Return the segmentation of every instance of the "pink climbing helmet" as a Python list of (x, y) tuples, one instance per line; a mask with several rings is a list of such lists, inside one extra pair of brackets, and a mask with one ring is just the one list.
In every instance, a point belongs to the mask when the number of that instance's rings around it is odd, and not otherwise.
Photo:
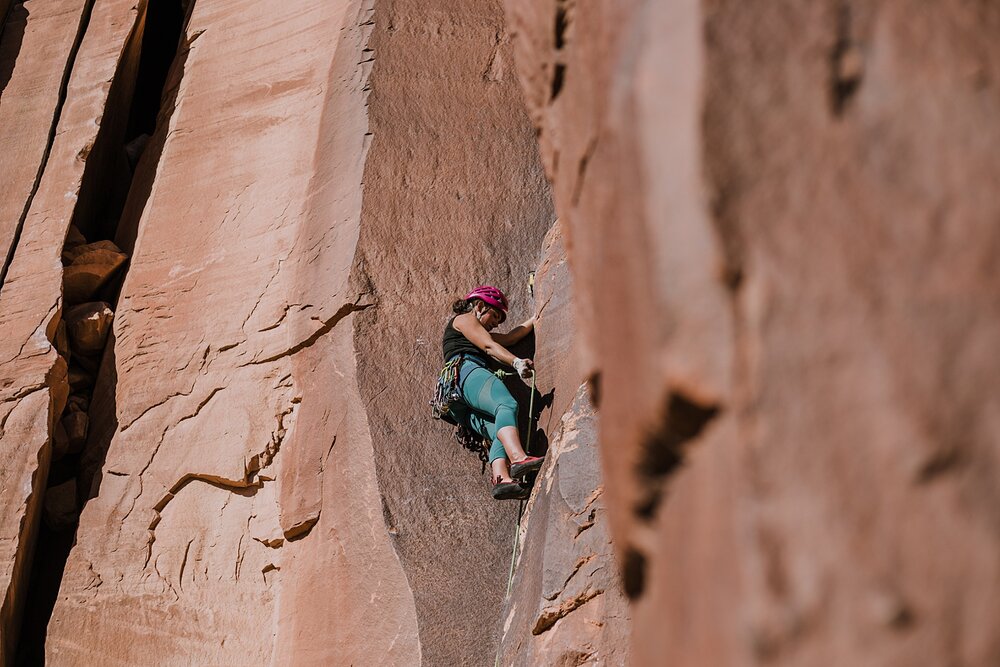
[(508, 301), (502, 291), (495, 287), (487, 285), (477, 287), (464, 297), (466, 301), (473, 299), (479, 299), (499, 310), (502, 316), (502, 321), (506, 319), (508, 307)]

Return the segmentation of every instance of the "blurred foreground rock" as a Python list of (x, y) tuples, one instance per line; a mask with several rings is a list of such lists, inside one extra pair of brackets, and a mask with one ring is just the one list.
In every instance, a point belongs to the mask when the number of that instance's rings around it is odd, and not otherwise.
[(1000, 657), (1000, 597), (1000, 533), (995, 531), (1000, 453), (1000, 284), (997, 275), (1000, 154), (1000, 42), (1000, 6), (986, 2), (770, 2), (506, 0), (517, 63), (560, 218), (566, 224), (582, 331), (593, 352), (592, 385), (599, 387), (600, 431), (608, 511), (624, 586), (632, 602), (634, 665), (995, 665)]

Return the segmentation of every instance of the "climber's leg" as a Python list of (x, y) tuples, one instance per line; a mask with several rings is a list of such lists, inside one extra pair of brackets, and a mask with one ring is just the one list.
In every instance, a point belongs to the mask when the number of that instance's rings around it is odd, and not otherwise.
[[(513, 461), (519, 461), (525, 459), (527, 456), (522, 447), (516, 426), (505, 426), (497, 430), (497, 440), (500, 444), (502, 451), (506, 453), (507, 458)], [(494, 451), (491, 448), (491, 459)]]
[(467, 404), (480, 414), (484, 420), (492, 422), (490, 437), (492, 444), (489, 456), (491, 462), (497, 458), (504, 457), (516, 462), (527, 458), (522, 446), (516, 424), (518, 407), (517, 403), (502, 382), (483, 366), (467, 361), (463, 366), (463, 396)]
[(481, 435), (491, 443), (488, 456), (492, 471), (494, 481), (499, 477), (502, 481), (511, 482), (509, 463), (506, 457), (503, 445), (497, 437), (495, 423), (484, 413), (466, 408), (465, 417), (465, 423), (473, 430)]
[[(510, 462), (509, 474), (514, 478), (520, 478), (539, 469), (544, 461), (542, 457), (530, 457), (522, 447), (517, 426), (517, 403), (502, 383), (494, 377), (490, 386), (482, 388), (479, 400), (480, 405), (494, 407), (493, 428), (495, 432), (489, 458), (491, 462), (502, 457)], [(482, 395), (489, 391), (488, 400)]]
[(468, 422), (471, 427), (490, 441), (491, 445), (488, 456), (495, 484), (493, 496), (498, 499), (524, 498), (530, 489), (517, 483), (514, 479), (539, 468), (543, 459), (527, 456), (522, 447), (517, 427), (517, 403), (503, 383), (486, 368), (476, 362), (466, 361), (461, 370), (461, 380), (464, 400), (469, 410)]

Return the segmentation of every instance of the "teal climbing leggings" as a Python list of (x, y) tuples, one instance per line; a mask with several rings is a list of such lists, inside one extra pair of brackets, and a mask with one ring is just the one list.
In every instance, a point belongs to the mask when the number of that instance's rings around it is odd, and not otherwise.
[(479, 361), (473, 358), (466, 358), (462, 364), (459, 375), (464, 404), (454, 404), (451, 409), (455, 417), (481, 435), (492, 443), (489, 453), (490, 462), (507, 456), (501, 442), (497, 437), (497, 432), (507, 426), (516, 426), (518, 405), (502, 381)]

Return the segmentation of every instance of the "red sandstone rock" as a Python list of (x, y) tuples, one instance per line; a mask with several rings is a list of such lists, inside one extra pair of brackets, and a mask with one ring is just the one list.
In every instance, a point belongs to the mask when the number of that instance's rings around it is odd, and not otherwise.
[(107, 240), (94, 243), (76, 246), (64, 250), (62, 254), (63, 261), (68, 264), (64, 270), (64, 296), (67, 304), (78, 304), (93, 298), (102, 287), (121, 269), (128, 257), (113, 243)]
[(68, 379), (70, 390), (74, 392), (80, 392), (85, 391), (94, 384), (94, 379), (93, 371), (82, 367), (79, 362), (83, 359), (78, 357), (68, 369)]
[(101, 126), (108, 94), (125, 37), (135, 18), (131, 3), (99, 2), (94, 8), (86, 35), (77, 54), (44, 172), (40, 178), (0, 292), (0, 419), (5, 425), (0, 436), (0, 456), (4, 461), (5, 482), (0, 487), (0, 563), (0, 587), (4, 601), (0, 621), (0, 662), (11, 661), (27, 584), (26, 567), (35, 539), (50, 458), (49, 437), (68, 395), (66, 364), (53, 347), (61, 311), (62, 267), (59, 257), (76, 205), (87, 157)]
[(49, 450), (46, 445), (50, 420), (50, 399), (46, 391), (40, 388), (15, 401), (4, 401), (2, 442), (20, 442), (20, 447), (10, 447), (4, 451), (4, 464), (0, 468), (3, 481), (3, 501), (0, 505), (0, 582), (5, 592), (0, 618), (3, 629), (0, 645), (5, 661), (13, 655), (19, 628), (20, 610), (24, 603), (24, 585), (41, 510), (41, 498), (45, 488), (34, 489), (32, 479), (44, 480), (48, 470)]
[[(362, 170), (365, 156), (367, 57), (363, 52), (371, 15), (360, 3), (305, 2), (284, 10), (276, 23), (273, 6), (247, 0), (196, 2), (168, 88), (167, 108), (139, 163), (118, 242), (132, 257), (116, 312), (114, 348), (105, 358), (92, 403), (87, 460), (107, 455), (95, 497), (86, 505), (49, 629), (46, 651), (52, 663), (141, 662), (152, 653), (164, 662), (330, 664), (419, 664), (421, 650), (412, 595), (384, 526), (367, 424), (354, 374), (353, 312), (369, 305), (371, 298), (348, 287), (360, 219)], [(151, 640), (146, 623), (157, 625)]]
[(68, 361), (71, 357), (71, 350), (65, 320), (60, 319), (53, 342), (52, 343), (59, 355)]
[(438, 0), (375, 3), (370, 113), (371, 147), (366, 160), (364, 202), (354, 279), (358, 289), (372, 292), (377, 304), (358, 316), (354, 343), (358, 353), (359, 381), (372, 437), (385, 518), (414, 596), (424, 665), (492, 664), (498, 639), (497, 622), (504, 592), (517, 504), (493, 501), (487, 475), (480, 475), (480, 462), (451, 439), (449, 427), (430, 419), (428, 401), (441, 364), (441, 338), (453, 301), (479, 282), (499, 284), (513, 301), (508, 328), (533, 314), (527, 291), (528, 273), (536, 267), (539, 245), (554, 218), (530, 126), (524, 113), (504, 33), (502, 9), (498, 2), (451, 3)]
[(87, 413), (77, 410), (67, 410), (61, 420), (61, 424), (67, 435), (68, 445), (67, 449), (68, 453), (79, 453), (83, 448), (86, 442), (89, 419)]
[(71, 224), (67, 233), (66, 240), (65, 238), (63, 253), (64, 263), (68, 263), (65, 258), (66, 258), (66, 250), (72, 250), (80, 246), (87, 244), (87, 240), (75, 225)]
[[(635, 622), (633, 664), (995, 664), (997, 660), (996, 426), (997, 422), (996, 140), (998, 10), (987, 2), (780, 3), (506, 0), (527, 100), (569, 240), (581, 339), (570, 345), (555, 334), (569, 305), (551, 301), (539, 322), (539, 374), (557, 391), (542, 418), (554, 447), (525, 521), (521, 561), (502, 646), (506, 660), (579, 663), (621, 650), (601, 521), (573, 536), (605, 498)], [(492, 5), (379, 4), (373, 96), (368, 100), (370, 8), (314, 0), (274, 18), (274, 5), (230, 0), (196, 5), (161, 127), (144, 152), (118, 242), (135, 257), (123, 291), (117, 348), (106, 357), (94, 396), (87, 459), (97, 466), (110, 445), (98, 496), (87, 508), (49, 633), (50, 662), (235, 662), (451, 664), (489, 660), (509, 516), (494, 512), (470, 460), (422, 418), (423, 398), (404, 377), (432, 378), (445, 305), (466, 285), (486, 279), (506, 286), (526, 315), (525, 275), (552, 216), (517, 106), (506, 40)], [(72, 219), (93, 221), (106, 193), (82, 187), (84, 166), (101, 172), (124, 161), (120, 145), (95, 143), (98, 135), (120, 137), (139, 45), (132, 3), (98, 0), (75, 66), (46, 169), (37, 175), (79, 6), (51, 2), (29, 15), (22, 51), (0, 104), (0, 145), (12, 156), (0, 254), (6, 255), (31, 188), (38, 186), (0, 292), (0, 584), (0, 661), (9, 663), (52, 449), (69, 389), (89, 388), (93, 373), (59, 356), (63, 242)], [(589, 409), (568, 399), (585, 375), (599, 405), (606, 492), (595, 499)], [(0, 62), (9, 62), (17, 22), (4, 31)], [(23, 101), (32, 112), (5, 116)]]
[(64, 483), (46, 490), (44, 499), (43, 518), (47, 525), (54, 530), (61, 530), (72, 527), (77, 518), (78, 512), (76, 482), (73, 478)]
[(591, 664), (624, 665), (629, 663), (629, 628), (627, 602), (620, 586), (605, 515), (598, 459), (595, 417), (584, 390), (580, 390), (570, 412), (565, 413), (560, 427), (554, 431), (545, 466), (536, 482), (536, 489), (525, 511), (512, 594), (504, 610), (501, 662), (506, 665)]
[[(109, 255), (122, 255), (121, 249), (114, 242), (106, 240), (92, 243), (78, 242), (82, 237), (75, 234), (71, 231), (67, 238), (61, 257), (64, 264), (69, 266), (79, 259), (83, 258), (83, 263), (87, 264), (99, 262)], [(109, 257), (109, 263), (113, 263), (117, 267), (121, 265), (125, 258)]]
[(51, 457), (52, 461), (59, 461), (69, 452), (70, 446), (69, 436), (65, 427), (61, 420), (58, 420), (52, 428), (51, 437)]
[(556, 223), (545, 238), (542, 261), (534, 280), (535, 303), (538, 312), (536, 361), (540, 410), (536, 440), (548, 441), (547, 461), (536, 482), (535, 490), (522, 518), (517, 561), (511, 592), (502, 611), (501, 663), (506, 665), (565, 664), (629, 664), (629, 627), (627, 606), (616, 571), (606, 518), (598, 456), (596, 415), (580, 385), (585, 373), (586, 352), (580, 348), (573, 303), (573, 283), (567, 262), (562, 223)]
[(68, 400), (67, 409), (71, 411), (78, 411), (87, 412), (89, 408), (89, 400), (86, 396), (78, 394), (72, 394)]
[(998, 289), (994, 274), (997, 241), (998, 103), (997, 6), (956, 2), (774, 3), (506, 1), (518, 64), (561, 219), (567, 222), (582, 323), (599, 372), (601, 431), (608, 503), (618, 555), (633, 604), (635, 665), (995, 664), (1000, 657), (996, 590), (1000, 577), (1000, 544), (987, 519), (997, 506)]
[(53, 361), (45, 376), (44, 383), (50, 394), (53, 417), (60, 415), (64, 410), (68, 402), (72, 381), (67, 364), (63, 358), (57, 356)]
[[(40, 176), (60, 100), (60, 84), (73, 57), (73, 43), (78, 33), (86, 4), (85, 0), (28, 0), (13, 6), (0, 39), (0, 153), (3, 157), (3, 167), (0, 171), (0, 250), (0, 266), (6, 267), (20, 226)], [(7, 14), (7, 3), (0, 4), (0, 22)]]
[[(155, 653), (162, 661), (360, 663), (375, 655), (390, 665), (475, 663), (492, 655), (513, 507), (496, 505), (472, 461), (454, 448), (452, 459), (465, 463), (446, 480), (440, 471), (442, 432), (402, 447), (406, 439), (431, 430), (423, 398), (408, 382), (376, 403), (370, 398), (401, 375), (433, 377), (442, 318), (451, 298), (481, 279), (502, 283), (518, 300), (519, 316), (531, 314), (525, 283), (552, 215), (529, 127), (521, 110), (498, 2), (456, 9), (419, 2), (379, 6), (376, 37), (364, 48), (373, 17), (369, 7), (314, 2), (273, 23), (270, 8), (245, 0), (196, 5), (170, 82), (160, 125), (141, 159), (116, 244), (92, 242), (105, 193), (80, 176), (118, 169), (117, 144), (140, 45), (130, 4), (98, 2), (78, 58), (53, 155), (0, 301), (10, 305), (11, 346), (27, 339), (13, 315), (36, 317), (57, 300), (60, 277), (68, 305), (90, 299), (131, 253), (113, 340), (95, 382), (96, 360), (76, 354), (70, 367), (51, 350), (67, 323), (78, 351), (100, 350), (104, 331), (87, 343), (79, 330), (84, 308), (47, 311), (28, 351), (53, 389), (47, 425), (29, 425), (43, 459), (52, 452), (38, 438), (55, 433), (61, 450), (74, 451), (89, 430), (80, 482), (91, 491), (45, 646), (52, 663), (135, 662)], [(553, 644), (609, 647), (617, 625), (600, 635), (565, 630), (599, 618), (604, 600), (577, 611), (557, 607), (539, 607), (546, 638), (532, 655), (555, 655)], [(545, 425), (557, 424), (579, 382), (575, 361), (551, 344), (542, 357), (557, 389)], [(395, 343), (426, 328), (433, 352), (416, 365)], [(49, 519), (71, 519), (75, 508), (57, 509), (62, 484), (50, 492)], [(16, 355), (1, 369), (11, 378), (29, 366)], [(372, 153), (365, 110), (369, 84), (379, 92), (370, 103)], [(29, 549), (19, 548), (11, 581), (17, 582)], [(594, 487), (593, 479), (563, 458), (560, 465)], [(444, 480), (453, 491), (447, 506), (433, 489)], [(483, 570), (493, 577), (484, 590), (472, 571)], [(566, 295), (548, 313), (567, 313)], [(398, 460), (417, 474), (396, 476)], [(381, 53), (371, 83), (372, 48)], [(440, 70), (446, 75), (428, 83), (423, 74)], [(101, 142), (81, 127), (101, 127)], [(53, 225), (40, 225), (42, 211), (52, 213)], [(356, 331), (354, 312), (369, 309)], [(15, 410), (29, 400), (11, 393)], [(70, 411), (59, 419), (71, 388)], [(600, 580), (590, 568), (580, 580)], [(54, 271), (61, 253), (66, 270)], [(408, 508), (415, 491), (421, 506)], [(474, 262), (489, 273), (469, 272)]]
[(71, 307), (66, 311), (64, 320), (67, 324), (69, 338), (74, 351), (83, 355), (91, 355), (99, 353), (103, 350), (113, 320), (114, 314), (106, 302), (90, 302)]

